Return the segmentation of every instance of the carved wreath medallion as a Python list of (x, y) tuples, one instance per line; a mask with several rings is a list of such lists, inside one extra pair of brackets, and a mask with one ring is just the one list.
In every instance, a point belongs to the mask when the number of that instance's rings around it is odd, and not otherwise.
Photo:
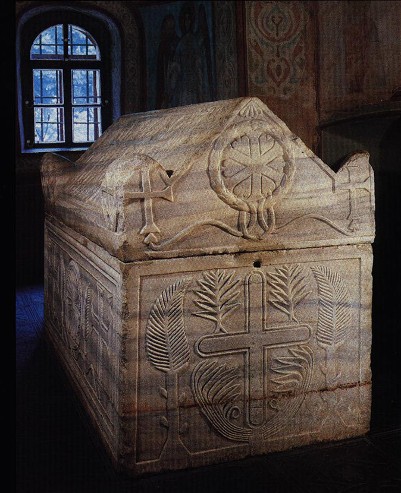
[(245, 238), (250, 239), (261, 239), (264, 235), (273, 231), (275, 226), (275, 206), (279, 203), (290, 188), (295, 169), (295, 163), (291, 155), (291, 149), (276, 135), (266, 129), (266, 122), (262, 120), (253, 120), (232, 125), (216, 140), (209, 159), (209, 174), (211, 186), (221, 200), (231, 207), (239, 211), (239, 228)]

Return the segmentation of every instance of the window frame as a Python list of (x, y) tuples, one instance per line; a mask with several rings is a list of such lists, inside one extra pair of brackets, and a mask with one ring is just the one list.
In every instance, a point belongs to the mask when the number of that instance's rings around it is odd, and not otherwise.
[[(36, 152), (85, 150), (94, 142), (72, 142), (72, 92), (71, 81), (73, 69), (100, 69), (101, 85), (101, 133), (120, 115), (120, 93), (121, 83), (119, 59), (116, 67), (115, 55), (120, 53), (119, 37), (116, 33), (116, 29), (110, 32), (110, 23), (105, 21), (99, 13), (97, 17), (91, 13), (67, 8), (59, 10), (45, 9), (45, 16), (42, 8), (37, 8), (26, 21), (21, 23), (17, 38), (17, 51), (18, 121), (20, 129), (20, 144), (21, 152)], [(34, 142), (34, 106), (33, 69), (63, 69), (64, 113), (64, 122), (65, 142), (39, 143)], [(58, 24), (76, 26), (88, 32), (95, 40), (100, 52), (100, 60), (69, 58), (67, 50), (63, 60), (59, 60), (30, 58), (31, 47), (38, 35), (48, 28)], [(66, 41), (64, 46), (66, 50)]]

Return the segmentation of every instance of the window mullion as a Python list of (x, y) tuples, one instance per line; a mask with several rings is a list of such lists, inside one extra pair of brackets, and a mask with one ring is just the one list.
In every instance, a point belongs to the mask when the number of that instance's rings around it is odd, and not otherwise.
[(71, 69), (69, 66), (68, 39), (69, 39), (68, 24), (64, 23), (63, 24), (64, 57), (63, 77), (64, 95), (64, 116), (65, 126), (64, 124), (65, 140), (67, 142), (72, 142), (72, 98), (71, 94), (72, 88), (71, 73)]
[(23, 103), (22, 116), (23, 114), (24, 137), (24, 146), (29, 148), (33, 146), (35, 141), (34, 116), (34, 98), (33, 75), (33, 68), (31, 63), (29, 69), (29, 76), (22, 78)]
[[(63, 109), (64, 108), (60, 109), (59, 107), (58, 112), (58, 131), (59, 139), (61, 142), (65, 142), (65, 117)], [(63, 84), (63, 72), (59, 73), (58, 71), (58, 82), (60, 98), (59, 103), (65, 102), (64, 101), (65, 96), (64, 94), (65, 92)]]
[[(101, 100), (98, 99), (99, 95), (97, 90), (98, 86), (98, 72), (94, 71), (94, 83), (93, 81), (94, 88), (94, 100), (97, 104), (94, 108), (94, 119), (95, 123), (94, 128), (94, 138), (96, 141), (99, 136), (99, 127), (98, 123), (99, 117), (99, 109), (101, 109), (101, 106), (99, 106), (99, 102), (101, 105)], [(101, 77), (100, 75), (99, 80), (100, 96), (103, 97), (101, 83)]]
[(72, 97), (71, 93), (72, 89), (71, 73), (71, 69), (65, 63), (63, 72), (64, 80), (64, 104), (65, 126), (65, 136), (66, 142), (72, 142)]

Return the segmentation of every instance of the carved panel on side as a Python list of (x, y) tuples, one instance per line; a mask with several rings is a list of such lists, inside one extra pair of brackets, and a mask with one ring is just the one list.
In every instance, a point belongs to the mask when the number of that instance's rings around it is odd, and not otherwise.
[(99, 258), (89, 252), (61, 230), (54, 228), (47, 224), (46, 231), (46, 257), (45, 310), (46, 333), (50, 342), (55, 348), (79, 392), (86, 408), (98, 423), (101, 434), (112, 451), (117, 449), (118, 418), (119, 358), (121, 344), (119, 298), (118, 287), (120, 282), (116, 273)]
[(140, 319), (131, 341), (138, 353), (137, 380), (135, 467), (142, 472), (181, 468), (272, 451), (319, 441), (354, 436), (368, 431), (370, 408), (370, 319), (366, 303), (369, 299), (370, 267), (370, 248), (351, 246), (274, 254), (263, 252), (196, 261), (194, 270), (175, 259), (171, 268), (167, 261), (158, 261), (157, 273), (132, 273), (133, 292), (138, 296)]

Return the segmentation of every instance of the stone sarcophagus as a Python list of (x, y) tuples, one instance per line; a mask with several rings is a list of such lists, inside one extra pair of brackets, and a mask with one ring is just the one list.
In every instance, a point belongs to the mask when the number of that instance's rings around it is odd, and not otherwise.
[(46, 208), (45, 235), (45, 305), (46, 333), (117, 467), (134, 475), (206, 465), (313, 443), (360, 435), (368, 431), (370, 418), (371, 374), (370, 370), (372, 242), (374, 238), (374, 198), (373, 175), (366, 152), (351, 155), (336, 174), (309, 150), (260, 100), (251, 97), (122, 116), (74, 163), (56, 155), (46, 154), (41, 165)]

